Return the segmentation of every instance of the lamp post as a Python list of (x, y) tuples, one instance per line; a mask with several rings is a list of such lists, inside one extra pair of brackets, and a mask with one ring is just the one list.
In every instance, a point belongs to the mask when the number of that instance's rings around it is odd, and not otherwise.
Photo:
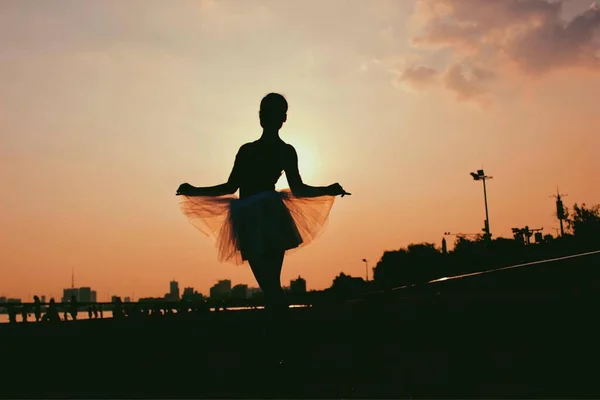
[(362, 259), (362, 260), (365, 264), (366, 280), (367, 283), (369, 279), (368, 276), (368, 260), (366, 259)]
[(482, 181), (483, 183), (484, 196), (485, 208), (486, 217), (484, 230), (485, 232), (485, 239), (489, 241), (491, 237), (489, 222), (489, 217), (487, 197), (486, 180), (494, 178), (491, 176), (486, 176), (483, 169), (476, 171), (476, 173), (472, 172), (470, 174), (475, 181)]

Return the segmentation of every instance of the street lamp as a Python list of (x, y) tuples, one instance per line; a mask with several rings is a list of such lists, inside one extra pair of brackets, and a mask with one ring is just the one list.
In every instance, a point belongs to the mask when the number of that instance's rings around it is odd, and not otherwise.
[(367, 283), (369, 279), (368, 276), (368, 260), (366, 259), (362, 259), (362, 260), (365, 264), (366, 277), (366, 281)]
[(484, 230), (485, 232), (485, 236), (486, 240), (490, 240), (491, 238), (489, 223), (489, 218), (487, 198), (486, 184), (486, 180), (494, 178), (491, 176), (486, 176), (483, 169), (476, 171), (476, 173), (472, 172), (470, 174), (475, 181), (482, 181), (483, 183), (484, 197), (486, 217)]

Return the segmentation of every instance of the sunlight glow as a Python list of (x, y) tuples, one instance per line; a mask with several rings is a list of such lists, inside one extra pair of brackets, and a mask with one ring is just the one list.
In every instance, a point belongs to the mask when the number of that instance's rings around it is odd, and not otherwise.
[[(304, 182), (310, 185), (316, 185), (317, 173), (317, 161), (318, 161), (312, 146), (306, 143), (302, 140), (295, 140), (291, 143), (295, 148), (298, 155), (299, 170)], [(290, 187), (284, 174), (277, 183), (275, 189), (280, 190)]]

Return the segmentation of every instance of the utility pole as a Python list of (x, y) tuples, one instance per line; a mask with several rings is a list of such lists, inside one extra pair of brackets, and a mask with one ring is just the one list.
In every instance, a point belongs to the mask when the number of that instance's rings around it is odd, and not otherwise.
[(484, 224), (485, 240), (490, 242), (491, 238), (489, 219), (488, 204), (487, 197), (486, 180), (492, 179), (494, 177), (485, 175), (484, 169), (480, 169), (476, 173), (472, 172), (470, 174), (475, 181), (482, 181), (483, 183), (484, 199), (486, 219), (485, 218)]
[(369, 279), (368, 274), (368, 260), (366, 259), (362, 259), (362, 260), (365, 264), (366, 280), (367, 283)]
[(568, 196), (568, 194), (561, 194), (557, 186), (557, 193), (558, 194), (549, 196), (556, 199), (556, 215), (559, 221), (560, 225), (560, 229), (561, 237), (565, 236), (564, 235), (564, 229), (563, 222), (566, 218), (562, 200), (562, 197)]

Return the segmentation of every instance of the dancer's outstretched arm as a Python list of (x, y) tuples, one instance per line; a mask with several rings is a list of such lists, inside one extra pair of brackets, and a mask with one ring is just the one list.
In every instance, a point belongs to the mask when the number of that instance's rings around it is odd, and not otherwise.
[(219, 185), (208, 187), (194, 187), (188, 183), (184, 183), (180, 185), (175, 195), (196, 196), (205, 196), (214, 197), (232, 194), (238, 190), (239, 186), (240, 162), (240, 155), (244, 146), (241, 147), (235, 159), (234, 166), (227, 182)]
[(328, 186), (320, 187), (310, 186), (304, 183), (299, 172), (297, 152), (293, 146), (289, 145), (288, 149), (289, 152), (287, 166), (285, 169), (286, 177), (290, 186), (290, 188), (293, 194), (298, 197), (315, 197), (327, 195), (332, 196), (342, 195), (340, 196), (351, 195), (343, 189), (339, 183), (336, 183)]

